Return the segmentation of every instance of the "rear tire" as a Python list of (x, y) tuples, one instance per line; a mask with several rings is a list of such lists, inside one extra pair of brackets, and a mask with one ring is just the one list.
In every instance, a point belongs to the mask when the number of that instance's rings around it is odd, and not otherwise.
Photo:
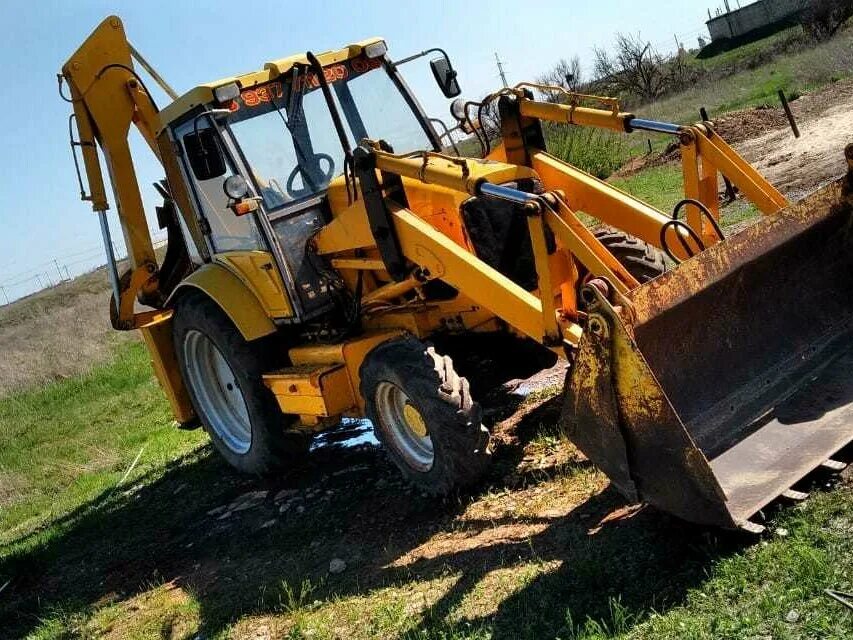
[(445, 495), (456, 489), (469, 486), (479, 480), (489, 463), (489, 433), (482, 424), (482, 412), (479, 405), (471, 398), (468, 381), (456, 373), (451, 358), (437, 354), (433, 348), (412, 337), (404, 337), (383, 343), (370, 352), (361, 367), (361, 393), (365, 401), (367, 415), (374, 425), (375, 435), (404, 477), (424, 492), (434, 495)]
[(282, 414), (272, 392), (263, 384), (262, 375), (276, 367), (272, 357), (275, 351), (268, 338), (247, 342), (218, 305), (204, 294), (192, 292), (177, 300), (173, 321), (173, 337), (179, 367), (195, 410), (216, 449), (233, 467), (242, 472), (259, 475), (281, 470), (296, 463), (307, 453), (311, 438), (309, 434), (285, 430), (288, 426), (287, 416)]
[(637, 238), (623, 232), (610, 228), (603, 228), (594, 231), (594, 235), (641, 284), (649, 281), (665, 273), (668, 269), (662, 253), (654, 247)]

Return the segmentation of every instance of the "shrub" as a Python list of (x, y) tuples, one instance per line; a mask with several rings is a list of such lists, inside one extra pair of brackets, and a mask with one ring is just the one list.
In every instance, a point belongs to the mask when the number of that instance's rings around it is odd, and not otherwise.
[(545, 134), (548, 151), (553, 155), (601, 179), (607, 178), (626, 161), (627, 151), (622, 134), (605, 130), (567, 125), (552, 125), (545, 125)]
[(853, 2), (849, 0), (812, 0), (809, 7), (805, 11), (802, 18), (804, 29), (817, 40), (825, 40), (831, 38), (853, 15)]

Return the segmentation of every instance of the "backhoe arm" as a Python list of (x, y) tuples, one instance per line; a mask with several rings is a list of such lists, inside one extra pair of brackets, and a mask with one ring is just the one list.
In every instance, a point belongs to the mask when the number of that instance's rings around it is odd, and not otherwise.
[(121, 297), (105, 214), (108, 205), (96, 144), (103, 153), (112, 185), (132, 273), (143, 267), (149, 274), (142, 293), (150, 298), (156, 290), (156, 275), (157, 265), (151, 237), (146, 220), (139, 186), (132, 159), (128, 138), (131, 124), (135, 125), (159, 160), (160, 155), (155, 136), (157, 109), (133, 67), (131, 49), (120, 20), (113, 16), (103, 21), (63, 67), (60, 82), (64, 79), (68, 84), (80, 141), (72, 141), (72, 145), (81, 147), (89, 189), (87, 195), (81, 179), (81, 198), (92, 202), (92, 207), (100, 216), (110, 267), (117, 308)]
[[(157, 109), (133, 66), (133, 51), (118, 17), (112, 16), (102, 22), (63, 67), (59, 81), (68, 83), (73, 110), (72, 121), (76, 119), (79, 141), (71, 140), (72, 149), (81, 148), (88, 185), (88, 194), (78, 171), (82, 199), (91, 202), (100, 219), (113, 293), (113, 303), (110, 313), (113, 326), (120, 330), (139, 329), (149, 349), (154, 369), (179, 423), (190, 424), (196, 419), (177, 366), (171, 336), (171, 310), (162, 309), (163, 297), (159, 289), (157, 262), (143, 207), (142, 198), (131, 155), (128, 137), (131, 125), (135, 125), (157, 158), (162, 161), (156, 138), (158, 124)], [(119, 278), (105, 211), (109, 208), (97, 150), (99, 146), (104, 156), (128, 253), (129, 271)], [(136, 299), (156, 309), (137, 313), (133, 310)], [(171, 94), (169, 88), (154, 74), (155, 79)]]

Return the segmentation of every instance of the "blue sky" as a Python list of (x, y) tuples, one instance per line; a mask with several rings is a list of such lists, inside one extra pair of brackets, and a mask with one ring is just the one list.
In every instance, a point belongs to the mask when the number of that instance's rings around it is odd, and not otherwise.
[[(120, 2), (89, 1), (0, 0), (6, 30), (0, 42), (0, 93), (6, 112), (0, 135), (0, 194), (3, 204), (0, 214), (0, 286), (5, 285), (9, 297), (18, 297), (38, 288), (39, 280), (58, 279), (54, 258), (73, 275), (103, 262), (97, 221), (88, 203), (80, 202), (67, 137), (69, 106), (56, 95), (56, 74), (65, 60), (105, 16), (114, 13), (122, 17), (130, 40), (180, 94), (199, 83), (262, 67), (264, 61), (306, 50), (322, 51), (375, 35), (386, 37), (392, 59), (434, 46), (441, 46), (452, 56), (465, 97), (478, 97), (500, 85), (493, 53), (501, 55), (510, 84), (532, 78), (561, 58), (577, 55), (588, 64), (593, 46), (609, 45), (615, 32), (638, 33), (664, 51), (673, 49), (675, 35), (692, 47), (704, 32), (708, 9), (722, 3), (712, 0), (611, 0), (604, 2), (545, 0), (436, 3), (403, 1), (319, 2), (205, 0), (202, 4), (180, 0)], [(425, 60), (405, 66), (402, 71), (432, 116), (446, 118), (447, 104), (432, 82)], [(154, 157), (137, 141), (137, 167), (152, 227), (156, 196), (150, 184), (163, 175)], [(155, 95), (160, 106), (168, 102), (162, 94)], [(113, 218), (113, 237), (121, 237)]]

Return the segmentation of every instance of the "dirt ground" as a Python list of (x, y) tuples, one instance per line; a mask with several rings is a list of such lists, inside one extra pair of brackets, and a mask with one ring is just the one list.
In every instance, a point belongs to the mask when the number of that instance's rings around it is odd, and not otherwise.
[[(765, 106), (734, 112), (718, 118), (712, 118), (717, 132), (780, 190), (793, 200), (797, 200), (843, 174), (846, 170), (843, 153), (846, 144), (853, 142), (853, 79), (838, 82), (799, 97), (790, 104), (801, 134), (800, 138), (795, 138), (782, 108)], [(663, 165), (680, 159), (680, 151), (677, 144), (671, 144), (662, 153), (633, 159), (615, 174), (619, 177), (628, 176), (648, 167)]]
[(853, 82), (847, 81), (831, 85), (825, 89), (802, 97), (793, 103), (792, 108), (801, 133), (800, 139), (794, 137), (785, 120), (781, 127), (774, 128), (759, 136), (748, 139), (735, 145), (736, 149), (749, 161), (773, 184), (792, 199), (797, 200), (843, 174), (846, 170), (843, 153), (845, 146), (853, 141)]

